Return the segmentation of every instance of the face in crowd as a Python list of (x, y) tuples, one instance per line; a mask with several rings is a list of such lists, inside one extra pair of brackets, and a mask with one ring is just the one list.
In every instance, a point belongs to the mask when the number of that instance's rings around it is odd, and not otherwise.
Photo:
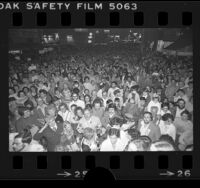
[(13, 144), (13, 150), (16, 151), (20, 151), (24, 146), (23, 141), (22, 143), (22, 138), (15, 138)]
[(149, 124), (151, 121), (151, 115), (149, 113), (145, 113), (144, 116), (143, 120), (144, 118), (144, 123), (147, 124)]
[(78, 100), (78, 96), (75, 92), (72, 96), (73, 101), (77, 101)]
[(185, 107), (185, 102), (182, 100), (181, 99), (178, 103), (179, 110), (180, 109), (184, 109)]
[(84, 116), (86, 120), (89, 120), (91, 117), (91, 113), (89, 109), (86, 109), (84, 112)]

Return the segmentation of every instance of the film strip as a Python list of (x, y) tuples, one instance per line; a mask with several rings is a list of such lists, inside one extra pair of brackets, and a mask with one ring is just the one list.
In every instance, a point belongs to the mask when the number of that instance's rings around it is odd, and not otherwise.
[[(117, 29), (124, 28), (188, 28), (192, 29), (193, 37), (193, 62), (195, 82), (195, 93), (198, 93), (198, 63), (200, 58), (199, 53), (200, 46), (199, 41), (200, 23), (199, 25), (200, 11), (200, 3), (198, 2), (139, 2), (122, 2), (118, 1), (110, 2), (62, 1), (64, 2), (22, 2), (18, 3), (10, 2), (0, 2), (1, 39), (2, 63), (4, 63), (1, 75), (3, 82), (7, 76), (6, 72), (10, 68), (6, 66), (8, 61), (9, 37), (8, 38), (9, 29), (64, 29), (85, 28), (90, 29), (113, 28)], [(194, 150), (189, 152), (184, 151), (178, 152), (177, 151), (171, 152), (57, 152), (37, 153), (9, 152), (8, 149), (8, 119), (8, 103), (7, 99), (8, 94), (2, 93), (2, 104), (1, 106), (3, 123), (0, 138), (2, 144), (0, 158), (0, 179), (66, 179), (81, 180), (101, 175), (104, 170), (117, 180), (138, 179), (200, 179), (200, 148), (199, 135), (200, 131), (198, 119), (198, 95), (194, 98), (195, 102), (194, 119)], [(6, 82), (1, 85), (5, 86), (5, 91), (9, 90)]]

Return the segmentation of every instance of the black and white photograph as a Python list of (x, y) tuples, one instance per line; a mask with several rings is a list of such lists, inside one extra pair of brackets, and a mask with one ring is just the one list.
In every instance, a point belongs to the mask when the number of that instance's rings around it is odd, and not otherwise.
[(192, 30), (187, 28), (79, 28), (69, 29), (9, 29), (8, 37), (9, 41), (8, 57), (9, 71), (9, 105), (9, 152), (126, 152), (147, 151), (151, 152), (162, 151), (193, 151), (193, 59)]

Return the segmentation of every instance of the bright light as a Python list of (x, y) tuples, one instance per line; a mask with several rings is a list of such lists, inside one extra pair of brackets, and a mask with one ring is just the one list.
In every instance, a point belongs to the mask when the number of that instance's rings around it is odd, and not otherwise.
[(88, 40), (88, 43), (92, 43), (92, 40)]
[(105, 33), (110, 33), (110, 30), (104, 30)]
[(135, 37), (137, 34), (137, 33), (133, 33)]
[(87, 37), (90, 39), (92, 39), (93, 38), (91, 34), (90, 36)]
[(89, 33), (89, 35), (93, 35), (93, 33)]
[(99, 32), (99, 30), (96, 30), (97, 35)]

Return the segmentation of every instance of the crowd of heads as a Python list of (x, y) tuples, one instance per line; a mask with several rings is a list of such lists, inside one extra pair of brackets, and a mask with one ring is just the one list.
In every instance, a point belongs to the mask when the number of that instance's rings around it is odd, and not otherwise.
[(134, 47), (124, 46), (117, 46), (113, 47), (105, 46), (97, 46), (90, 48), (79, 49), (74, 47), (60, 48), (49, 53), (41, 55), (33, 55), (31, 61), (27, 61), (26, 55), (21, 55), (20, 60), (10, 56), (9, 61), (9, 117), (10, 151), (123, 151), (181, 151), (193, 149), (193, 74), (192, 57), (167, 56), (157, 52), (153, 52), (148, 50), (142, 52), (139, 45)]

